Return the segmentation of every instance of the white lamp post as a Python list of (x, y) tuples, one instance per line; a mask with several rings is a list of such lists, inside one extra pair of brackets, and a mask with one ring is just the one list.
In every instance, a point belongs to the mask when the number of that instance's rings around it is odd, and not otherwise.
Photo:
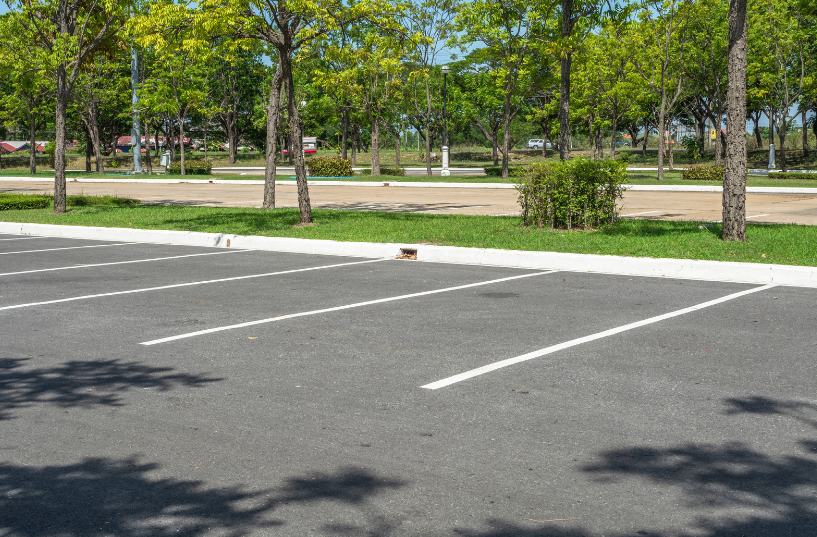
[(449, 148), (447, 145), (447, 112), (446, 108), (447, 102), (447, 75), (449, 72), (449, 67), (445, 64), (442, 68), (442, 72), (444, 77), (443, 98), (443, 109), (444, 129), (443, 136), (442, 159), (442, 168), (440, 174), (442, 176), (450, 176), (449, 165)]

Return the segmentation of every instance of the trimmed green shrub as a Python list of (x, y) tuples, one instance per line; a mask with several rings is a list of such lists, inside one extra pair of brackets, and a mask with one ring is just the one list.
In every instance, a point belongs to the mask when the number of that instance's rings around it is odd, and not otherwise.
[(702, 165), (698, 166), (691, 166), (682, 171), (681, 178), (683, 180), (714, 181), (723, 181), (724, 168), (721, 166), (707, 166)]
[(588, 229), (604, 224), (613, 224), (618, 215), (616, 201), (623, 196), (624, 186), (627, 179), (626, 164), (610, 160), (593, 161), (583, 157), (572, 160), (552, 163), (538, 163), (528, 166), (516, 187), (519, 197), (524, 225), (565, 229), (581, 228)]
[(53, 200), (52, 196), (40, 195), (12, 194), (0, 194), (0, 211), (7, 210), (19, 210), (42, 209), (51, 207)]
[[(484, 169), (486, 176), (502, 176), (502, 166), (485, 166)], [(509, 165), (508, 170), (509, 176), (517, 176), (521, 174), (525, 171), (526, 166), (522, 165)]]
[[(380, 175), (389, 176), (405, 176), (405, 169), (401, 168), (388, 167), (380, 166)], [(371, 175), (371, 169), (364, 169), (359, 171), (359, 175)]]
[(337, 157), (320, 157), (314, 156), (309, 158), (306, 162), (310, 176), (317, 177), (352, 177), (354, 174), (350, 160)]
[(630, 162), (632, 156), (631, 152), (627, 151), (620, 151), (616, 153), (616, 155), (615, 160), (626, 164)]
[(813, 180), (817, 180), (817, 173), (803, 173), (781, 172), (768, 172), (768, 178), (773, 179), (790, 179)]
[[(187, 160), (186, 158), (185, 167), (186, 174), (197, 175), (207, 175), (211, 173), (212, 165), (210, 161), (206, 161), (202, 159), (193, 159)], [(181, 161), (173, 161), (168, 168), (168, 174), (181, 174)]]

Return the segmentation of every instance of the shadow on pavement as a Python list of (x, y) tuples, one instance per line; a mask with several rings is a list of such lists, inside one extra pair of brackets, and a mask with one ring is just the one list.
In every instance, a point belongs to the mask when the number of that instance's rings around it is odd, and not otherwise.
[(159, 464), (142, 462), (135, 457), (121, 459), (89, 458), (80, 463), (62, 466), (29, 467), (0, 463), (0, 534), (18, 537), (73, 536), (157, 536), (181, 535), (190, 537), (209, 533), (236, 537), (255, 533), (266, 535), (270, 528), (285, 526), (285, 521), (270, 517), (279, 505), (317, 502), (327, 500), (360, 506), (370, 497), (385, 490), (403, 486), (402, 482), (376, 476), (363, 469), (345, 469), (333, 474), (318, 474), (292, 478), (282, 488), (250, 491), (241, 486), (210, 488), (200, 481), (150, 477), (149, 473), (160, 470)]
[(49, 404), (61, 407), (122, 406), (120, 394), (131, 389), (149, 388), (167, 391), (179, 386), (198, 387), (222, 380), (203, 375), (174, 372), (173, 368), (148, 366), (137, 362), (123, 362), (116, 360), (92, 361), (72, 361), (45, 368), (30, 369), (25, 367), (30, 358), (0, 358), (0, 421), (13, 418), (11, 410), (29, 407), (36, 404)]

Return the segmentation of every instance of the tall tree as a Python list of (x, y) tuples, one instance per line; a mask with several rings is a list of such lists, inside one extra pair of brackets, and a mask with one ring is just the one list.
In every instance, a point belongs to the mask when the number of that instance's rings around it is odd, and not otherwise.
[(78, 0), (5, 0), (11, 15), (7, 20), (10, 32), (14, 39), (4, 45), (27, 55), (33, 66), (42, 71), (54, 73), (56, 105), (55, 110), (55, 160), (54, 213), (63, 213), (66, 209), (65, 143), (66, 129), (66, 115), (69, 97), (83, 64), (101, 46), (121, 29), (124, 22), (123, 8), (127, 0), (97, 0), (93, 2), (83, 2)]
[(658, 166), (658, 180), (664, 180), (664, 145), (667, 128), (667, 115), (681, 96), (685, 77), (685, 55), (688, 37), (687, 30), (688, 11), (680, 9), (683, 0), (640, 0), (639, 21), (631, 26), (629, 38), (641, 44), (640, 53), (633, 58), (633, 62), (638, 72), (648, 85), (658, 100), (658, 110), (657, 125), (659, 137)]

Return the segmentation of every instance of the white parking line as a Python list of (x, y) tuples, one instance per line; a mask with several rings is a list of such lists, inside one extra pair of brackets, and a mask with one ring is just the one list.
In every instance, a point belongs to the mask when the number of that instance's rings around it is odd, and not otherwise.
[(0, 277), (5, 276), (44, 272), (82, 268), (97, 267), (126, 264), (158, 261), (183, 258), (191, 257), (217, 255), (249, 252), (254, 250), (227, 250), (229, 251), (212, 252), (196, 254), (173, 256), (145, 259), (115, 262), (92, 264), (78, 265), (41, 269), (4, 273), (0, 273)]
[(758, 215), (748, 216), (745, 218), (755, 218), (764, 216), (768, 216), (771, 214), (769, 213), (765, 214), (762, 214)]
[(269, 323), (300, 317), (320, 314), (377, 304), (447, 292), (481, 286), (524, 278), (554, 273), (558, 271), (546, 271), (520, 275), (475, 283), (409, 294), (390, 297), (334, 307), (279, 316), (236, 324), (218, 327), (162, 338), (140, 343), (147, 346), (228, 330)]
[(286, 274), (354, 265), (359, 264), (378, 262), (386, 260), (386, 259), (369, 260), (298, 269), (259, 274), (201, 281), (129, 290), (80, 296), (39, 302), (22, 304), (0, 307), (0, 311), (24, 308), (29, 307), (96, 298), (145, 292), (200, 285), (257, 278)]
[(512, 358), (500, 361), (421, 386), (423, 388), (435, 390), (490, 372), (585, 343), (607, 337), (664, 320), (696, 311), (750, 294), (766, 290), (775, 287), (775, 285), (765, 285), (729, 295), (693, 306), (632, 323), (548, 347)]
[(39, 239), (44, 237), (18, 237), (14, 238), (6, 238), (0, 239), (0, 241), (7, 241), (26, 240)]
[(132, 242), (127, 242), (125, 243), (118, 243), (95, 245), (68, 247), (55, 248), (38, 250), (18, 251), (14, 252), (0, 252), (0, 255), (5, 255), (27, 253), (33, 253), (54, 251), (63, 250), (86, 248), (106, 247), (115, 246), (128, 245), (139, 244)]
[(622, 217), (626, 217), (639, 215), (655, 213), (661, 211), (656, 210), (654, 211), (650, 211), (635, 213), (628, 214), (624, 215), (619, 215)]

